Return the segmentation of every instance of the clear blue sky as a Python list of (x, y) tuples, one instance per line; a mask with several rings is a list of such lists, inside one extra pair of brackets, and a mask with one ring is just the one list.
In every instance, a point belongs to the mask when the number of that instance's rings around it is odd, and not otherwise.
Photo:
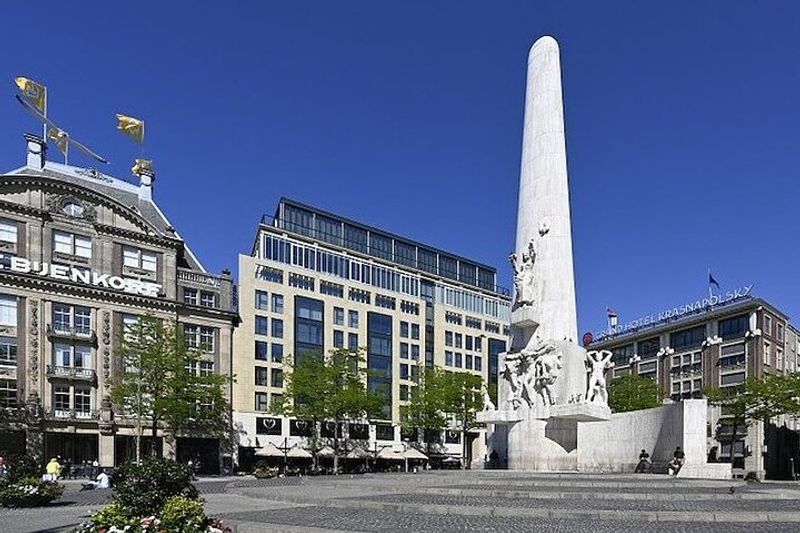
[(606, 305), (618, 309), (622, 321), (692, 300), (706, 293), (706, 269), (710, 266), (723, 289), (753, 282), (755, 291), (796, 318), (800, 316), (798, 185), (800, 148), (800, 2), (421, 2), (191, 2), (11, 3), (3, 7), (3, 43), (0, 58), (0, 169), (17, 168), (25, 158), (21, 134), (36, 128), (14, 100), (13, 76), (23, 74), (48, 84), (51, 116), (112, 161), (109, 172), (125, 177), (138, 150), (115, 130), (114, 112), (125, 112), (148, 120), (147, 155), (155, 159), (157, 200), (209, 270), (236, 269), (237, 253), (249, 251), (260, 214), (271, 213), (279, 196), (290, 196), (499, 267), (503, 285), (511, 285), (505, 258), (513, 247), (527, 49), (537, 36), (551, 33), (561, 42), (580, 330), (604, 326)]

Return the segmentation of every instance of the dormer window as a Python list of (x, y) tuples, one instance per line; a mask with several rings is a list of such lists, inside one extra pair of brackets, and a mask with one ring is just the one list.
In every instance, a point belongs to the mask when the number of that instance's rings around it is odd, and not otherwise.
[(83, 216), (84, 212), (84, 207), (78, 203), (73, 201), (69, 201), (64, 204), (62, 208), (62, 212), (68, 216), (73, 217), (79, 217)]

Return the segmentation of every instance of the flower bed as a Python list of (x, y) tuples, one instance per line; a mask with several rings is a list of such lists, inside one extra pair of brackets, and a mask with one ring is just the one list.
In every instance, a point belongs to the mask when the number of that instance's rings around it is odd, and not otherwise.
[(4, 486), (0, 488), (0, 505), (7, 507), (35, 507), (45, 505), (61, 497), (65, 488), (56, 482), (42, 481), (35, 478), (25, 478), (16, 482)]
[(73, 531), (77, 533), (113, 533), (117, 532), (138, 533), (224, 533), (232, 531), (216, 520), (206, 515), (196, 489), (190, 482), (191, 472), (186, 466), (167, 459), (147, 459), (140, 465), (129, 463), (119, 468), (119, 480), (115, 481), (112, 503), (91, 516), (91, 521), (83, 524)]

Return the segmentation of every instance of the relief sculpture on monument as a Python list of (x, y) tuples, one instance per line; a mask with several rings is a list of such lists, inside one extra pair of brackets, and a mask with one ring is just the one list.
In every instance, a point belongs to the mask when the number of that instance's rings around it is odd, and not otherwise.
[(562, 355), (552, 343), (543, 341), (535, 335), (525, 348), (518, 352), (507, 354), (504, 360), (503, 378), (509, 385), (509, 393), (504, 405), (513, 409), (517, 409), (526, 403), (528, 407), (547, 406), (556, 404), (553, 387), (562, 369)]

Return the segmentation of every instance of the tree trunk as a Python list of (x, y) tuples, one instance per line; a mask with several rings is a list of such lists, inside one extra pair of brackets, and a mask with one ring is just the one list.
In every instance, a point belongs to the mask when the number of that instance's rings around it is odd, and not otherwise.
[(157, 457), (157, 448), (155, 444), (157, 440), (158, 421), (155, 415), (153, 413), (151, 431), (152, 429), (152, 438), (150, 456), (153, 457)]

